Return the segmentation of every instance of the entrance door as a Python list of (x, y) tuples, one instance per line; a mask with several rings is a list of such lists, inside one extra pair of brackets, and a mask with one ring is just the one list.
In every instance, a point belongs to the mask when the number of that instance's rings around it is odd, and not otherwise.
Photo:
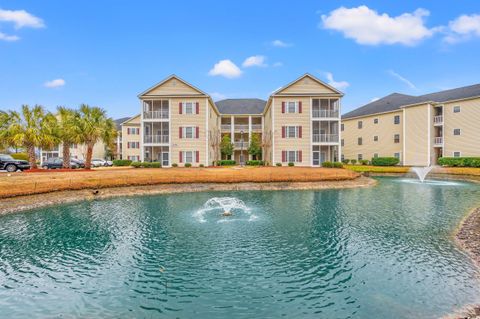
[(169, 166), (169, 153), (167, 152), (162, 152), (162, 156), (161, 160), (162, 166)]
[(319, 166), (320, 164), (320, 152), (318, 151), (313, 151), (313, 165), (315, 166)]

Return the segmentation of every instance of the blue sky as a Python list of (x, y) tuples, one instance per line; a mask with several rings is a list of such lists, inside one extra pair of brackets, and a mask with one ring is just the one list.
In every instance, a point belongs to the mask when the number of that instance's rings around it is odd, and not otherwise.
[(18, 109), (21, 104), (40, 104), (54, 111), (57, 105), (77, 106), (81, 103), (102, 106), (114, 118), (133, 115), (139, 112), (137, 94), (173, 73), (212, 95), (214, 99), (246, 97), (267, 98), (271, 92), (307, 72), (339, 87), (345, 94), (342, 107), (345, 112), (393, 92), (417, 95), (471, 84), (480, 83), (480, 4), (476, 1), (422, 1), (301, 1), (294, 2), (260, 1), (42, 1), (2, 0), (0, 4), (0, 109)]

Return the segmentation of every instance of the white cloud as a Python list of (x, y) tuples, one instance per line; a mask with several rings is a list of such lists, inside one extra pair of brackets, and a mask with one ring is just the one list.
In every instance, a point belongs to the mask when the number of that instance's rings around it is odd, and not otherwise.
[(281, 62), (275, 62), (273, 65), (273, 67), (279, 67), (283, 66), (283, 63)]
[(285, 41), (279, 40), (278, 39), (271, 42), (271, 44), (272, 46), (277, 47), (284, 47), (282, 48), (289, 47), (290, 47), (294, 44), (283, 42)]
[(329, 72), (325, 72), (325, 75), (328, 81), (328, 84), (340, 90), (343, 90), (347, 88), (350, 84), (346, 81), (338, 81), (338, 82), (333, 79), (333, 74)]
[(48, 88), (55, 88), (64, 86), (66, 83), (64, 79), (53, 79), (55, 80), (48, 81), (44, 83), (44, 86)]
[(222, 100), (227, 98), (227, 96), (221, 93), (217, 92), (213, 92), (211, 93), (210, 94), (210, 95), (214, 101)]
[(422, 9), (418, 9), (411, 13), (404, 13), (395, 17), (390, 17), (387, 13), (380, 14), (364, 5), (354, 8), (349, 8), (341, 7), (332, 11), (327, 15), (321, 15), (324, 28), (339, 31), (347, 38), (353, 39), (358, 43), (364, 45), (394, 44), (413, 45), (433, 35), (440, 28), (426, 28), (424, 18), (429, 15), (429, 11)]
[(265, 56), (259, 55), (255, 55), (257, 56), (253, 56), (246, 58), (242, 65), (245, 68), (256, 66), (259, 67), (266, 67), (265, 60), (266, 60)]
[(15, 28), (18, 29), (25, 27), (37, 28), (41, 28), (45, 27), (43, 20), (31, 14), (24, 10), (4, 10), (0, 9), (0, 21), (6, 22), (10, 22), (14, 23)]
[(389, 70), (388, 73), (392, 76), (396, 78), (402, 82), (406, 84), (411, 88), (416, 90), (417, 88), (412, 82), (399, 74), (392, 70)]
[(455, 19), (449, 22), (448, 34), (444, 37), (444, 41), (450, 43), (454, 43), (467, 40), (473, 37), (480, 37), (480, 14), (473, 14), (471, 15), (462, 15)]
[(14, 35), (8, 35), (1, 32), (0, 33), (0, 40), (7, 41), (16, 41), (20, 39), (18, 36)]
[(209, 71), (209, 75), (214, 76), (222, 76), (228, 78), (236, 78), (241, 76), (242, 72), (238, 66), (234, 64), (231, 60), (227, 59), (223, 60), (222, 60), (215, 64), (213, 68)]

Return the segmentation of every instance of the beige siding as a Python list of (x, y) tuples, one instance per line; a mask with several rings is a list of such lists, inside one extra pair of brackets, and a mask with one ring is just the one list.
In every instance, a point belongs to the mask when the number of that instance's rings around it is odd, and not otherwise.
[(322, 94), (328, 94), (337, 93), (328, 87), (307, 76), (303, 77), (296, 82), (292, 84), (284, 89), (278, 92), (277, 94), (307, 94), (311, 95)]
[[(444, 108), (443, 112), (444, 116), (444, 156), (453, 156), (453, 152), (461, 152), (461, 156), (469, 157), (470, 156), (480, 156), (480, 98), (470, 100), (444, 104)], [(461, 135), (457, 136), (453, 134), (454, 129), (461, 129)], [(453, 110), (454, 106), (460, 106), (460, 113), (454, 113)]]
[[(342, 122), (344, 125), (344, 131), (342, 132), (342, 137), (344, 144), (342, 151), (345, 159), (358, 159), (358, 154), (362, 154), (364, 160), (371, 160), (376, 153), (380, 157), (393, 157), (395, 153), (399, 153), (402, 160), (403, 138), (402, 134), (403, 128), (403, 111), (367, 116), (361, 118), (344, 120)], [(400, 134), (400, 143), (394, 143), (394, 134)], [(394, 124), (394, 116), (400, 116), (400, 124)], [(362, 129), (358, 128), (358, 121), (362, 121)], [(358, 145), (358, 138), (362, 137), (362, 145)], [(378, 124), (374, 124), (374, 119), (378, 119)], [(374, 141), (374, 136), (378, 136), (378, 141)]]
[(215, 161), (220, 159), (220, 143), (221, 139), (220, 124), (220, 116), (216, 111), (214, 106), (209, 101), (209, 117), (208, 121), (209, 141), (208, 140), (209, 146), (208, 145), (209, 153), (209, 157), (208, 162), (204, 165), (212, 165), (214, 160)]
[(152, 96), (164, 96), (193, 95), (203, 95), (202, 93), (195, 89), (190, 86), (175, 78), (173, 78), (154, 88), (145, 94), (144, 93), (143, 97)]
[(272, 156), (272, 135), (272, 108), (267, 106), (268, 108), (263, 118), (263, 131), (262, 135), (264, 147), (263, 148), (263, 159), (270, 165), (274, 165), (273, 159)]
[[(419, 106), (405, 108), (405, 118), (406, 122), (405, 137), (405, 160), (404, 164), (410, 166), (426, 166), (430, 163), (429, 152), (429, 143), (430, 145), (430, 157), (432, 156), (431, 149), (432, 145), (428, 138), (428, 129), (432, 124), (432, 111), (428, 117), (430, 105), (421, 105)], [(433, 131), (431, 131), (431, 139), (433, 136)]]
[[(86, 158), (87, 148), (85, 144), (79, 144), (74, 148), (70, 148), (70, 151), (71, 157), (76, 158), (83, 160), (87, 159)], [(103, 142), (99, 141), (94, 146), (92, 154), (92, 159), (95, 158), (105, 159), (106, 155), (105, 149), (105, 145)], [(62, 155), (62, 146), (59, 146), (59, 150), (60, 158)]]
[(127, 159), (132, 156), (138, 156), (140, 159), (141, 150), (140, 148), (136, 149), (137, 148), (128, 148), (128, 142), (141, 142), (142, 132), (139, 134), (128, 134), (128, 128), (140, 128), (140, 123), (141, 117), (139, 115), (122, 124), (122, 158)]

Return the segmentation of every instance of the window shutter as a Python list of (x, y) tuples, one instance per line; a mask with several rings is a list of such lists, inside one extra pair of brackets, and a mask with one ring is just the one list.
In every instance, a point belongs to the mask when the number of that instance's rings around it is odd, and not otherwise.
[(183, 163), (183, 153), (181, 150), (179, 153), (179, 163)]
[(179, 114), (182, 114), (183, 113), (183, 109), (182, 106), (183, 106), (182, 102), (179, 102)]
[(196, 151), (196, 163), (200, 162), (199, 161), (199, 151)]
[(195, 135), (198, 140), (199, 136), (199, 128), (197, 125), (196, 130), (196, 135)]
[(302, 113), (302, 103), (300, 100), (298, 103), (298, 112), (301, 113)]
[(285, 113), (285, 102), (282, 102), (282, 113)]
[(286, 134), (286, 127), (284, 126), (282, 126), (282, 138), (285, 138)]
[(179, 127), (179, 137), (180, 139), (184, 137), (182, 136), (183, 134), (182, 135), (183, 131), (183, 128), (181, 127)]
[(199, 114), (199, 102), (196, 102), (196, 114)]
[(130, 148), (130, 142), (127, 142), (127, 148)]
[(302, 126), (298, 126), (298, 138), (302, 138)]
[(127, 128), (127, 134), (130, 135), (130, 128)]
[(298, 162), (302, 162), (302, 151), (300, 151), (302, 150), (298, 151)]
[(282, 151), (282, 162), (286, 162), (286, 151)]

